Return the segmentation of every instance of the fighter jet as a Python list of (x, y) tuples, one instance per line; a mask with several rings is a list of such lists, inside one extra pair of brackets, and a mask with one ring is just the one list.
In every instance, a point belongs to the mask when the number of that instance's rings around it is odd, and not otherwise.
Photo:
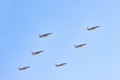
[(29, 66), (25, 66), (27, 67), (21, 67), (23, 68), (18, 67), (19, 70), (25, 70), (31, 67)]
[(79, 48), (84, 46), (88, 44), (81, 44), (79, 45), (74, 45), (74, 48)]
[(94, 30), (99, 27), (101, 26), (93, 26), (95, 27), (87, 28), (89, 27), (85, 28), (89, 31), (92, 30)]
[(42, 35), (39, 34), (40, 39), (41, 38), (46, 37), (52, 34), (53, 33), (45, 33), (47, 34), (40, 34)]
[(33, 54), (31, 55), (36, 55), (41, 53), (45, 51), (42, 50), (40, 51), (34, 52), (30, 52)]
[(66, 65), (68, 63), (63, 63), (59, 64), (55, 64), (56, 67), (58, 67)]

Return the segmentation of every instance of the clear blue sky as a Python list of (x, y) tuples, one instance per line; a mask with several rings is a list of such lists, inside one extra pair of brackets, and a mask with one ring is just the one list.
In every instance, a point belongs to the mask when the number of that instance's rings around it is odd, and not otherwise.
[[(0, 80), (120, 80), (120, 30), (120, 4), (120, 0), (0, 0), (0, 58)], [(41, 39), (38, 36), (38, 34), (48, 33), (49, 32), (54, 33), (47, 38)], [(94, 31), (89, 31), (91, 32), (86, 31), (86, 27), (90, 27), (100, 25), (101, 27)], [(31, 55), (31, 51), (38, 51), (42, 50), (46, 51), (42, 54), (34, 56)], [(76, 49), (72, 46), (75, 44), (81, 44), (86, 43), (88, 44), (82, 48)], [(54, 64), (58, 63), (62, 63), (64, 62), (69, 63), (63, 67), (56, 68)], [(25, 66), (31, 66), (31, 68), (25, 71), (20, 71), (16, 68), (20, 67), (24, 67)]]

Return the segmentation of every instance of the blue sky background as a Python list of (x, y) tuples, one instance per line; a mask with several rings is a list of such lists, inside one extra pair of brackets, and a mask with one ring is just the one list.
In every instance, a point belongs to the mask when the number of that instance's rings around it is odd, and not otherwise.
[[(0, 0), (0, 54), (1, 52), (0, 59), (0, 80), (58, 80), (120, 80), (120, 36), (119, 38), (120, 30), (120, 9), (119, 0)], [(49, 32), (54, 33), (46, 38), (40, 39), (37, 34), (43, 34)], [(101, 27), (94, 31), (89, 31), (91, 32), (86, 31), (86, 27), (90, 27), (100, 25)], [(46, 51), (42, 54), (34, 56), (31, 55), (31, 51), (38, 51), (42, 50)], [(75, 44), (81, 44), (86, 43), (88, 44), (82, 48), (76, 49), (72, 46)], [(31, 68), (27, 70), (23, 71), (19, 71), (17, 67), (23, 67), (25, 66), (31, 66)], [(63, 67), (56, 68), (54, 64), (64, 63), (63, 62), (69, 63)]]

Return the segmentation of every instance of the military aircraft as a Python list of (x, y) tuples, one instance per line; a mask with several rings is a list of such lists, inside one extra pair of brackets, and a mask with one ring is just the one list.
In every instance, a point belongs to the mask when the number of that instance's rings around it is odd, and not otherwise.
[(82, 47), (88, 44), (81, 44), (79, 45), (74, 45), (74, 48), (77, 48)]
[(18, 67), (19, 70), (25, 70), (31, 67), (29, 66), (25, 66), (27, 67), (21, 67), (23, 68)]
[(31, 55), (36, 55), (41, 53), (45, 51), (42, 50), (40, 51), (34, 52), (30, 52), (33, 54)]
[(41, 38), (46, 37), (52, 34), (53, 33), (45, 33), (47, 34), (40, 34), (42, 35), (39, 34), (40, 39)]
[(99, 27), (101, 26), (93, 26), (95, 27), (87, 28), (89, 27), (85, 28), (89, 31), (92, 30), (94, 30)]
[(56, 67), (58, 67), (66, 65), (68, 63), (63, 63), (59, 64), (55, 64)]

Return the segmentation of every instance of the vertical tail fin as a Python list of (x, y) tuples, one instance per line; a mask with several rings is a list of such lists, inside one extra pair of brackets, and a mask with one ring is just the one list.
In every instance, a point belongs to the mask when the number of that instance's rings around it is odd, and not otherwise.
[(75, 46), (74, 44), (74, 48), (77, 48), (76, 44)]
[(18, 70), (22, 70), (19, 68), (18, 66)]
[(34, 52), (30, 52), (32, 53), (33, 56), (34, 54)]
[(86, 29), (89, 31), (89, 30), (88, 26)]
[(55, 64), (56, 67), (59, 67), (57, 66), (59, 65)]
[(39, 34), (38, 35), (41, 39), (41, 35)]
[(101, 26), (99, 26), (99, 25), (95, 27), (97, 28)]

